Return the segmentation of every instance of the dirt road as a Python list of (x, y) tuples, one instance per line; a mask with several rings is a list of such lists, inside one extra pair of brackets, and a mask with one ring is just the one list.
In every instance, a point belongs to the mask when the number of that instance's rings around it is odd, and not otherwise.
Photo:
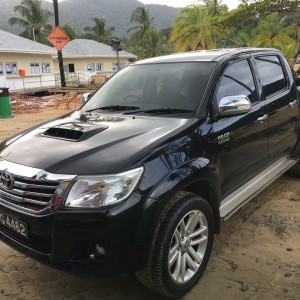
[[(200, 282), (184, 299), (188, 300), (209, 299), (231, 300), (238, 299), (300, 299), (300, 179), (284, 175), (228, 220), (222, 227), (221, 234), (215, 237), (213, 252), (207, 269)], [(110, 299), (159, 299), (158, 297), (140, 285), (132, 274), (109, 277), (101, 274), (95, 278), (82, 278), (59, 271), (43, 265), (13, 250), (0, 241), (0, 299)], [(44, 113), (17, 115), (12, 119), (0, 119), (0, 141), (9, 136), (35, 124), (64, 113), (69, 112), (62, 109), (44, 109)]]

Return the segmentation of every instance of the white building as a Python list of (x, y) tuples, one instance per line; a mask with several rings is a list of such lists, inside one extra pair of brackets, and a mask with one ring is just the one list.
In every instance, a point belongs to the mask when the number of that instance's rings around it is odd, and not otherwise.
[(0, 29), (0, 87), (8, 87), (12, 90), (21, 90), (25, 88), (28, 89), (47, 85), (54, 86), (55, 83), (54, 78), (54, 72), (53, 57), (56, 52), (53, 48), (7, 32)]
[[(0, 30), (0, 87), (9, 87), (11, 91), (17, 90), (24, 91), (31, 89), (45, 89), (59, 84), (59, 70), (56, 49), (10, 33)], [(67, 79), (72, 77), (86, 82), (89, 81), (92, 75), (106, 73), (111, 73), (117, 70), (117, 59), (116, 52), (112, 50), (110, 46), (91, 40), (78, 39), (69, 42), (63, 49), (64, 67)], [(119, 54), (121, 67), (127, 65), (130, 59), (135, 59), (136, 56), (125, 51), (120, 51)]]

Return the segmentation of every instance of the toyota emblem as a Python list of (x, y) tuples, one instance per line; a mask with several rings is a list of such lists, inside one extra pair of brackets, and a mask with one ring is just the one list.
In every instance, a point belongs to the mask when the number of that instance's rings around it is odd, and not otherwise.
[(12, 189), (14, 185), (14, 181), (13, 176), (9, 173), (5, 171), (6, 172), (0, 173), (0, 184), (7, 190), (8, 190)]

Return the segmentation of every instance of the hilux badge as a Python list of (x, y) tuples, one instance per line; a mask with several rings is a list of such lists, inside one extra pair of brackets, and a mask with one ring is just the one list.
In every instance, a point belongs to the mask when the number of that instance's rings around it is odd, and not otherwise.
[(228, 133), (230, 132), (226, 133), (217, 137), (218, 141), (218, 144), (222, 144), (229, 141), (230, 139), (230, 133)]
[(12, 189), (12, 188), (14, 184), (14, 180), (11, 174), (7, 172), (2, 172), (4, 173), (0, 173), (0, 183), (4, 188), (8, 190)]

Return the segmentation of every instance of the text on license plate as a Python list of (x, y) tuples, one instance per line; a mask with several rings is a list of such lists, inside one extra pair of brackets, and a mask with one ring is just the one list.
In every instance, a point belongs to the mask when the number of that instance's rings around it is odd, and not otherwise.
[(6, 227), (22, 236), (26, 238), (28, 238), (28, 233), (27, 224), (16, 219), (8, 215), (1, 212), (0, 213), (0, 224)]

